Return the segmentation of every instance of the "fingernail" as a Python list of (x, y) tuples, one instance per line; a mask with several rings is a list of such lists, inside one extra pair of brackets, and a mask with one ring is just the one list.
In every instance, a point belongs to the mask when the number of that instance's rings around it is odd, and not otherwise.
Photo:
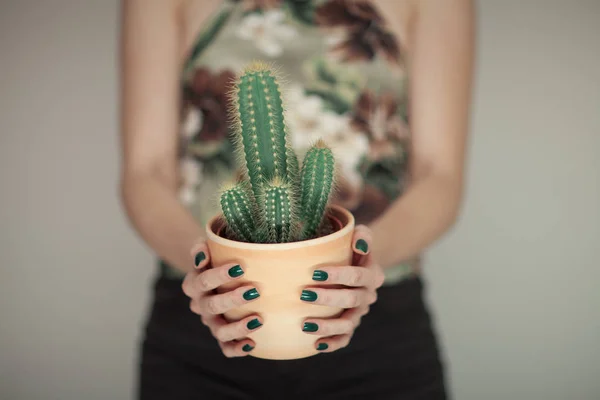
[(307, 290), (303, 290), (301, 294), (301, 300), (306, 301), (312, 302), (316, 301), (317, 297), (317, 293), (316, 293), (313, 291)]
[(262, 324), (258, 319), (253, 319), (247, 323), (247, 327), (249, 330), (253, 330), (263, 325)]
[(306, 322), (305, 322), (303, 327), (303, 331), (306, 332), (315, 332), (318, 330), (318, 326), (316, 323)]
[(367, 242), (363, 239), (359, 239), (356, 243), (356, 248), (365, 254), (367, 254), (368, 250), (368, 246)]
[(328, 279), (328, 273), (324, 271), (319, 270), (315, 270), (313, 274), (313, 278), (312, 279), (316, 281), (324, 281)]
[(325, 343), (319, 343), (317, 347), (317, 350), (322, 351), (328, 349), (329, 346)]
[(195, 265), (197, 266), (203, 261), (206, 259), (206, 256), (204, 252), (202, 251), (198, 253), (197, 253), (195, 257)]
[(242, 348), (243, 351), (246, 352), (250, 352), (254, 347), (249, 344), (245, 344)]
[(244, 272), (240, 266), (241, 265), (236, 265), (232, 267), (231, 267), (228, 271), (229, 276), (233, 277), (237, 277), (241, 276)]
[(248, 301), (259, 297), (260, 295), (257, 290), (257, 289), (254, 288), (247, 291), (243, 294), (243, 298)]

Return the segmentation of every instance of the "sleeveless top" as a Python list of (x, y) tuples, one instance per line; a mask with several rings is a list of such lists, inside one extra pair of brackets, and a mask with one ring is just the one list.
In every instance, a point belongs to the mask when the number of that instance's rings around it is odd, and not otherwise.
[[(282, 95), (287, 108), (285, 122), (289, 129), (293, 148), (300, 154), (319, 137), (332, 147), (340, 171), (337, 193), (333, 201), (352, 212), (358, 224), (367, 224), (384, 213), (387, 207), (402, 194), (406, 186), (409, 137), (406, 91), (407, 79), (401, 47), (394, 35), (386, 28), (384, 19), (368, 1), (326, 0), (228, 0), (209, 19), (199, 34), (182, 71), (180, 150), (181, 183), (179, 197), (202, 226), (214, 215), (220, 212), (217, 194), (220, 185), (231, 178), (237, 169), (229, 127), (229, 93), (232, 80), (250, 61), (259, 60), (271, 63), (283, 78)], [(398, 281), (414, 271), (416, 260), (386, 269), (386, 283)]]

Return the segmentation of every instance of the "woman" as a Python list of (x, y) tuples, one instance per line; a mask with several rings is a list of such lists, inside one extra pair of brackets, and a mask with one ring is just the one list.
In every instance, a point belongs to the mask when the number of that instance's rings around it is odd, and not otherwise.
[[(122, 62), (123, 201), (132, 225), (162, 261), (142, 350), (139, 392), (140, 399), (286, 399), (311, 397), (317, 399), (446, 399), (442, 361), (424, 299), (419, 254), (452, 226), (460, 209), (470, 106), (474, 37), (473, 8), (470, 0), (237, 0), (125, 0), (123, 11)], [(212, 290), (244, 274), (244, 266), (212, 265), (203, 237), (203, 224), (219, 210), (214, 195), (220, 183), (233, 176), (235, 170), (227, 119), (229, 82), (246, 64), (256, 59), (272, 61), (286, 77), (287, 122), (294, 146), (300, 151), (318, 136), (334, 147), (340, 167), (340, 189), (333, 201), (353, 211), (358, 223), (353, 238), (356, 265), (335, 269), (324, 268), (314, 275), (320, 288), (306, 288), (315, 304), (341, 305), (346, 310), (340, 318), (328, 320), (309, 319), (300, 327), (307, 334), (326, 335), (314, 344), (323, 354), (293, 361), (273, 361), (248, 357), (255, 345), (246, 334), (262, 327), (260, 314), (229, 324), (221, 316), (226, 310), (257, 298), (252, 286), (216, 296)], [(331, 288), (332, 283), (346, 285), (345, 289)]]

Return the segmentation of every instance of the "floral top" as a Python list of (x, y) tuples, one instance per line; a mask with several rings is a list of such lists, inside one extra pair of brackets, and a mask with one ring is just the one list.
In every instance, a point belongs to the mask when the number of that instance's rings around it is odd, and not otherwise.
[[(383, 18), (368, 1), (346, 0), (230, 0), (224, 1), (200, 34), (186, 62), (182, 77), (181, 143), (180, 147), (182, 180), (180, 198), (202, 225), (220, 211), (217, 196), (218, 187), (233, 176), (237, 167), (230, 138), (228, 109), (230, 85), (234, 77), (247, 63), (258, 59), (273, 63), (285, 80), (282, 95), (287, 107), (286, 120), (293, 146), (300, 156), (316, 139), (322, 138), (331, 146), (340, 169), (338, 189), (334, 201), (350, 210), (358, 223), (369, 223), (382, 214), (405, 189), (409, 130), (407, 124), (406, 80), (403, 56), (399, 43), (385, 26)], [(387, 282), (399, 279), (411, 271), (412, 263), (388, 269)]]

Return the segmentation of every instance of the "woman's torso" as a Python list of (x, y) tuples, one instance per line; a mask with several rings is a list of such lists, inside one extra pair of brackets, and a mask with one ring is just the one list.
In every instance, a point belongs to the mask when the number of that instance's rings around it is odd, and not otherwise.
[[(237, 167), (229, 135), (228, 98), (231, 80), (247, 63), (258, 59), (272, 63), (284, 78), (283, 96), (287, 107), (286, 120), (294, 147), (301, 155), (308, 145), (318, 138), (323, 138), (333, 149), (340, 169), (339, 186), (334, 202), (347, 208), (355, 215), (357, 222), (367, 224), (382, 215), (388, 206), (404, 192), (407, 184), (409, 139), (407, 104), (406, 45), (392, 34), (371, 2), (351, 0), (229, 0), (210, 6), (202, 0), (185, 1), (185, 54), (182, 75), (182, 99), (180, 140), (181, 178), (180, 199), (202, 225), (219, 210), (216, 194), (220, 185), (233, 176)], [(415, 260), (388, 269), (387, 282), (398, 281), (416, 268)]]

